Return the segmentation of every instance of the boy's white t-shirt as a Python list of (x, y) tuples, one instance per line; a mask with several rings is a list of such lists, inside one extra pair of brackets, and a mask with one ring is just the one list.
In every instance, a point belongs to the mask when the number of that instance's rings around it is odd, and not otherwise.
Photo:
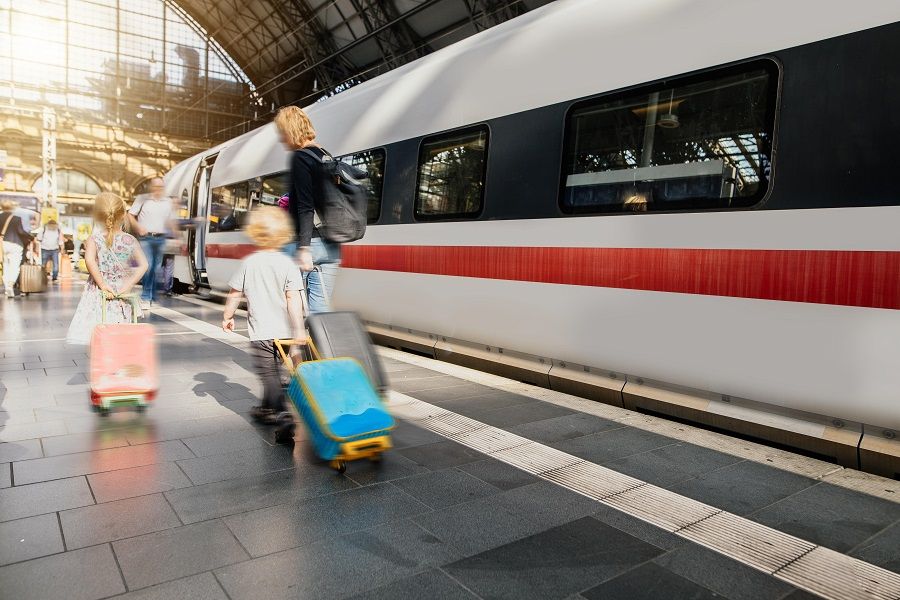
[(301, 291), (301, 276), (298, 266), (285, 254), (279, 251), (257, 251), (242, 261), (237, 271), (229, 281), (230, 287), (243, 293), (247, 300), (248, 309), (249, 337), (251, 341), (281, 339), (290, 339), (293, 334), (287, 310), (286, 291)]

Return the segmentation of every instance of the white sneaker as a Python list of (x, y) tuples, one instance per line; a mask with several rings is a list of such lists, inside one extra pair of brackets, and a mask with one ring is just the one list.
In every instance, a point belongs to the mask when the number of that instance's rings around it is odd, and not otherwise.
[(143, 311), (146, 311), (150, 310), (151, 303), (150, 302), (145, 300), (141, 300), (140, 305), (140, 306)]

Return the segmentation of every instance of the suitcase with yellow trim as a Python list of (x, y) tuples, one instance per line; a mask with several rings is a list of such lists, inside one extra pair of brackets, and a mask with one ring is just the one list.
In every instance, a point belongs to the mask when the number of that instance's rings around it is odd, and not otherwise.
[[(345, 472), (347, 461), (367, 458), (378, 461), (382, 452), (391, 447), (390, 431), (394, 426), (394, 422), (360, 363), (351, 358), (338, 358), (301, 362), (295, 367), (284, 351), (282, 343), (276, 342), (286, 364), (293, 371), (287, 393), (290, 407), (307, 426), (314, 449), (319, 457), (327, 461), (340, 472)], [(307, 342), (313, 357), (318, 357), (314, 344)]]

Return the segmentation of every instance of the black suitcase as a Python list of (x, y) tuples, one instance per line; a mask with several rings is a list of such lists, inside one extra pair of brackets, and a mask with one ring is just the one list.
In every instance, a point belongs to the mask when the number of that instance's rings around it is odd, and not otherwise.
[(322, 358), (351, 357), (361, 363), (376, 390), (384, 394), (388, 389), (389, 385), (377, 353), (367, 331), (355, 313), (351, 312), (328, 312), (312, 314), (307, 317), (307, 326), (312, 340)]

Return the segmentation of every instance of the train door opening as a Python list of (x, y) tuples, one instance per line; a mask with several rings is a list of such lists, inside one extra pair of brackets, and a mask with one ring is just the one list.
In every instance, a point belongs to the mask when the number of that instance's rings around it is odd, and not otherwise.
[(205, 242), (209, 227), (209, 185), (210, 175), (218, 155), (214, 154), (205, 158), (198, 167), (195, 177), (191, 195), (190, 214), (190, 219), (202, 219), (202, 224), (189, 232), (188, 247), (188, 252), (195, 283), (198, 286), (208, 286), (206, 271), (206, 246)]

